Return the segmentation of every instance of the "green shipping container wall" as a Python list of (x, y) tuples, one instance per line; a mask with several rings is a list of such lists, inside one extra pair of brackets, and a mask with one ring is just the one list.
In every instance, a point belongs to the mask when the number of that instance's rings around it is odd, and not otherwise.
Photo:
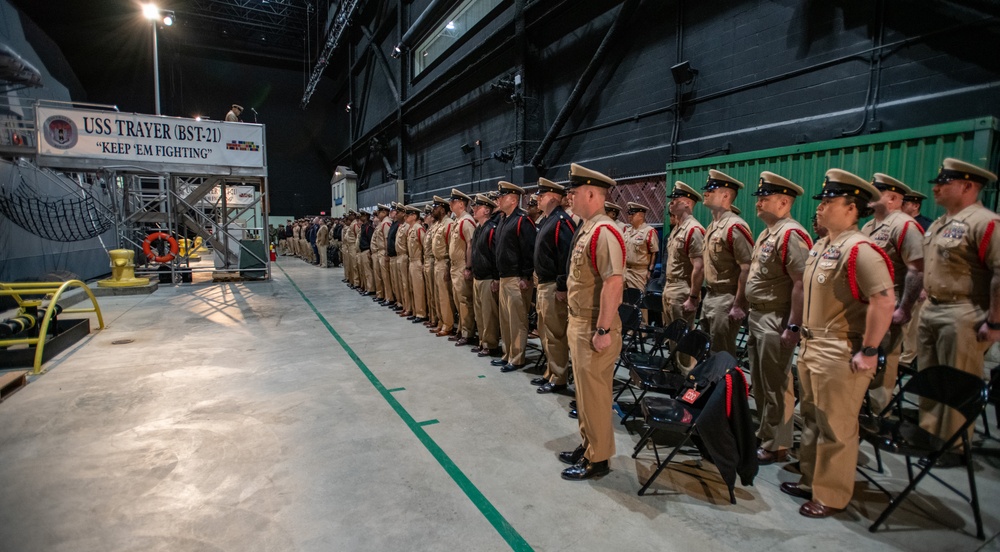
[[(789, 179), (805, 189), (806, 195), (797, 199), (792, 211), (793, 216), (811, 231), (811, 219), (819, 202), (810, 197), (819, 192), (826, 171), (830, 168), (841, 168), (869, 180), (876, 171), (889, 174), (928, 196), (922, 207), (922, 214), (934, 219), (944, 212), (934, 204), (929, 180), (936, 175), (941, 161), (947, 157), (954, 157), (997, 172), (1000, 143), (997, 139), (998, 120), (993, 116), (890, 132), (666, 164), (667, 191), (671, 190), (675, 181), (680, 180), (699, 190), (707, 179), (709, 169), (720, 170), (747, 185), (735, 202), (756, 236), (765, 226), (756, 216), (754, 191), (762, 171), (770, 171)], [(981, 199), (986, 206), (997, 210), (997, 191), (994, 187), (983, 192)], [(694, 216), (706, 225), (712, 217), (703, 205), (695, 207)]]

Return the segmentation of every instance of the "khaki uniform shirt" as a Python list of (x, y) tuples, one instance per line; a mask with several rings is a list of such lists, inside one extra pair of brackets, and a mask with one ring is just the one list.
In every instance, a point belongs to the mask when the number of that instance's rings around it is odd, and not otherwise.
[(345, 226), (342, 232), (342, 240), (346, 245), (352, 246), (356, 243), (357, 239), (357, 230), (354, 223)]
[(637, 268), (646, 269), (649, 267), (656, 254), (659, 250), (659, 240), (656, 230), (644, 222), (638, 229), (628, 225), (623, 236), (626, 246), (626, 261), (628, 266)]
[(464, 268), (472, 263), (466, 259), (467, 244), (469, 243), (476, 226), (475, 220), (467, 213), (463, 213), (463, 215), (452, 223), (449, 240), (449, 257), (453, 267)]
[(381, 234), (380, 242), (383, 246), (380, 252), (384, 254), (387, 252), (388, 236), (393, 222), (387, 215), (380, 223), (376, 231), (377, 234)]
[(418, 222), (410, 227), (407, 234), (407, 244), (408, 254), (411, 262), (422, 262), (423, 256), (423, 239), (425, 231), (422, 225)]
[(718, 219), (711, 222), (706, 230), (704, 254), (705, 284), (713, 291), (724, 293), (735, 293), (739, 280), (741, 264), (750, 264), (754, 244), (748, 224), (741, 217), (727, 210)]
[(746, 296), (753, 309), (755, 304), (762, 305), (772, 304), (777, 305), (791, 304), (793, 284), (789, 273), (803, 273), (810, 250), (813, 244), (806, 230), (795, 220), (789, 217), (776, 222), (773, 227), (766, 229), (759, 234), (751, 259), (751, 265), (746, 286)]
[(408, 255), (408, 234), (410, 227), (409, 223), (402, 222), (399, 225), (395, 239), (395, 244), (397, 255)]
[(425, 263), (433, 263), (434, 259), (433, 246), (432, 242), (433, 236), (437, 229), (440, 223), (438, 222), (433, 222), (425, 231), (423, 234), (423, 257)]
[(691, 292), (690, 283), (693, 268), (691, 258), (703, 256), (705, 233), (704, 228), (693, 216), (689, 216), (684, 222), (676, 226), (671, 232), (667, 241), (667, 263), (665, 271), (666, 279), (662, 297), (678, 301), (684, 301)]
[(996, 272), (1000, 272), (1000, 236), (996, 235), (999, 230), (1000, 216), (977, 202), (951, 217), (944, 215), (936, 220), (927, 230), (923, 239), (924, 249), (925, 289), (932, 299), (946, 302), (968, 299), (984, 310), (988, 310), (991, 280)]
[(897, 302), (901, 299), (907, 271), (907, 263), (923, 258), (923, 230), (917, 222), (910, 216), (898, 210), (888, 214), (882, 222), (878, 222), (874, 219), (870, 220), (863, 226), (861, 231), (877, 245), (885, 251), (893, 265), (895, 285), (895, 290)]
[[(616, 275), (623, 276), (625, 266), (625, 249), (624, 240), (613, 221), (605, 215), (600, 214), (588, 220), (584, 224), (576, 233), (572, 244), (567, 281), (568, 297), (568, 309), (571, 316), (584, 318), (596, 322), (600, 309), (600, 298), (604, 281)], [(616, 316), (616, 325), (620, 323)]]
[(376, 220), (374, 223), (375, 230), (373, 233), (371, 241), (371, 253), (377, 255), (385, 253), (386, 248), (385, 233), (381, 230), (384, 220)]
[[(866, 326), (867, 298), (883, 291), (893, 288), (889, 265), (884, 253), (862, 233), (856, 230), (847, 230), (832, 243), (829, 237), (823, 238), (814, 245), (807, 258), (804, 276), (804, 293), (803, 326), (813, 332), (828, 332), (856, 337), (863, 335)], [(851, 260), (856, 250), (856, 259)]]
[(444, 218), (437, 223), (435, 232), (432, 238), (432, 250), (436, 261), (443, 262), (447, 262), (449, 258), (449, 247), (450, 237), (449, 235), (453, 221), (448, 218)]
[(330, 232), (329, 227), (325, 225), (320, 225), (316, 235), (316, 247), (326, 247), (330, 244), (329, 238)]
[(357, 219), (351, 226), (353, 240), (351, 243), (355, 252), (359, 251), (359, 242), (358, 238), (360, 237), (362, 223)]
[(293, 229), (293, 235), (294, 239), (298, 240), (301, 239), (301, 228), (299, 225), (295, 225)]

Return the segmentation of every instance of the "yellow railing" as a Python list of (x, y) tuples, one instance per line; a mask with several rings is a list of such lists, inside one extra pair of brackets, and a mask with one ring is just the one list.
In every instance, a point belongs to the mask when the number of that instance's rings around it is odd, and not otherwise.
[(39, 337), (32, 338), (0, 339), (0, 347), (25, 344), (36, 346), (33, 369), (33, 374), (40, 374), (45, 342), (50, 322), (55, 313), (53, 306), (57, 304), (63, 293), (71, 287), (81, 287), (91, 300), (92, 308), (82, 308), (63, 309), (60, 314), (87, 313), (95, 313), (99, 324), (99, 329), (105, 329), (103, 318), (97, 300), (87, 285), (79, 280), (71, 280), (64, 282), (0, 283), (0, 296), (12, 296), (20, 307), (26, 303), (20, 295), (48, 295), (48, 305), (39, 327)]

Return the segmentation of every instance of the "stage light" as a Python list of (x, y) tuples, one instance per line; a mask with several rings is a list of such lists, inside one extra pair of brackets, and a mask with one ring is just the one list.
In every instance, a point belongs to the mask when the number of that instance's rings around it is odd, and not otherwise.
[(151, 3), (147, 3), (142, 6), (142, 9), (144, 17), (150, 20), (154, 20), (159, 19), (159, 10), (157, 6)]
[(690, 61), (685, 61), (670, 68), (673, 79), (677, 85), (687, 84), (693, 81), (698, 72), (697, 70), (691, 67)]

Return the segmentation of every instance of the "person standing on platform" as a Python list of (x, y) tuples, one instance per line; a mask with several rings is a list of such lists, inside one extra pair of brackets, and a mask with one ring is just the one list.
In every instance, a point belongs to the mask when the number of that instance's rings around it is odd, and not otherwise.
[(501, 372), (511, 372), (524, 367), (528, 333), (528, 309), (530, 305), (534, 267), (533, 260), (536, 229), (533, 222), (519, 206), (524, 189), (509, 182), (500, 181), (498, 185), (500, 196), (497, 203), (504, 216), (497, 229), (496, 259), (499, 281), (497, 285), (500, 305), (500, 329), (504, 347), (504, 356), (491, 362), (501, 367)]
[(432, 237), (432, 248), (435, 259), (434, 266), (434, 279), (438, 304), (439, 326), (436, 332), (437, 337), (451, 336), (454, 330), (454, 309), (451, 294), (451, 268), (449, 254), (450, 236), (453, 223), (448, 214), (450, 207), (449, 201), (437, 196), (433, 196), (434, 207), (433, 215), (437, 223), (437, 228)]
[(647, 206), (636, 202), (628, 202), (627, 207), (627, 214), (630, 225), (625, 230), (624, 235), (627, 257), (626, 262), (625, 287), (645, 291), (650, 275), (653, 271), (656, 260), (656, 255), (659, 250), (659, 238), (655, 229), (646, 223)]
[(562, 479), (583, 480), (604, 475), (610, 472), (609, 460), (615, 454), (615, 439), (612, 422), (612, 390), (614, 366), (622, 347), (621, 322), (618, 313), (624, 287), (625, 242), (616, 224), (604, 214), (604, 203), (611, 187), (617, 182), (602, 174), (575, 164), (571, 165), (568, 192), (573, 195), (574, 210), (587, 221), (576, 232), (572, 243), (567, 277), (568, 327), (567, 331), (575, 381), (580, 435), (582, 444), (574, 450), (560, 453), (559, 460), (572, 466), (562, 471)]
[(870, 205), (874, 211), (874, 217), (863, 226), (861, 231), (886, 252), (892, 264), (895, 284), (894, 291), (898, 303), (893, 314), (892, 322), (881, 346), (886, 358), (884, 370), (875, 374), (869, 394), (871, 410), (877, 414), (890, 402), (896, 388), (899, 360), (905, 325), (911, 319), (913, 307), (923, 287), (923, 248), (922, 244), (924, 229), (911, 217), (900, 210), (903, 199), (910, 190), (905, 184), (883, 173), (875, 173), (872, 183), (881, 193), (880, 199)]
[(563, 186), (540, 177), (535, 195), (542, 212), (542, 223), (538, 230), (534, 250), (534, 267), (537, 280), (537, 297), (538, 331), (546, 358), (546, 370), (542, 377), (534, 379), (531, 383), (538, 385), (537, 393), (544, 394), (561, 391), (567, 388), (570, 367), (567, 334), (568, 315), (567, 306), (567, 268), (572, 240), (577, 227), (561, 206), (566, 191)]
[(459, 326), (457, 334), (448, 339), (455, 341), (456, 346), (475, 344), (473, 340), (476, 329), (473, 304), (471, 255), (472, 237), (476, 223), (468, 211), (471, 197), (456, 189), (452, 189), (450, 205), (455, 218), (453, 222), (449, 239), (449, 260), (451, 264), (451, 280), (453, 297), (459, 314)]
[(243, 111), (243, 107), (237, 104), (232, 104), (230, 109), (227, 113), (225, 117), (225, 122), (241, 122), (240, 117)]
[(800, 407), (803, 423), (800, 462), (801, 479), (798, 483), (784, 482), (779, 488), (787, 494), (807, 499), (798, 512), (805, 517), (824, 518), (844, 511), (853, 495), (859, 446), (859, 412), (877, 365), (878, 347), (888, 329), (895, 304), (891, 264), (883, 251), (858, 230), (858, 219), (872, 213), (868, 203), (880, 199), (880, 191), (866, 180), (841, 169), (829, 169), (822, 190), (814, 199), (821, 200), (817, 212), (818, 223), (827, 229), (828, 235), (816, 243), (810, 252), (805, 265), (802, 340), (798, 361), (798, 370), (802, 389)]
[(426, 206), (423, 212), (423, 217), (425, 229), (423, 240), (423, 268), (428, 320), (423, 323), (427, 328), (436, 328), (438, 324), (438, 305), (434, 280), (434, 258), (432, 240), (437, 224), (432, 214), (432, 206)]
[(772, 172), (763, 171), (755, 192), (757, 217), (767, 226), (759, 235), (755, 244), (746, 285), (746, 295), (749, 305), (747, 356), (750, 364), (752, 388), (759, 419), (757, 434), (760, 444), (756, 452), (758, 463), (762, 465), (787, 461), (793, 441), (795, 397), (794, 378), (791, 368), (795, 348), (799, 342), (803, 302), (803, 271), (812, 242), (806, 229), (790, 215), (795, 200), (805, 192), (800, 186)]
[[(935, 179), (931, 180), (935, 203), (945, 210), (945, 214), (931, 224), (924, 236), (924, 285), (928, 301), (922, 309), (918, 333), (918, 370), (937, 365), (948, 365), (983, 379), (984, 375), (984, 354), (992, 343), (1000, 340), (1000, 235), (1000, 215), (983, 206), (979, 199), (980, 192), (998, 179), (995, 174), (972, 164), (948, 157), (943, 162)], [(923, 429), (943, 439), (951, 437), (964, 420), (961, 415), (939, 404), (921, 399), (920, 410), (920, 424)]]
[(478, 345), (471, 350), (480, 357), (498, 356), (502, 353), (499, 346), (500, 332), (498, 293), (493, 291), (493, 284), (496, 280), (497, 271), (495, 257), (496, 228), (503, 212), (495, 211), (496, 203), (484, 194), (477, 194), (473, 202), (473, 214), (477, 224), (472, 238), (471, 261), (473, 280), (474, 313), (479, 335)]
[(739, 331), (748, 308), (745, 292), (754, 243), (749, 226), (741, 217), (732, 212), (731, 208), (743, 183), (715, 169), (709, 171), (709, 177), (703, 189), (705, 206), (712, 212), (712, 221), (706, 229), (703, 263), (707, 293), (702, 304), (702, 323), (712, 338), (712, 352), (727, 351), (737, 359), (736, 342)]
[(421, 210), (411, 205), (407, 205), (405, 209), (408, 228), (407, 239), (408, 265), (408, 275), (410, 287), (411, 303), (411, 312), (408, 316), (413, 323), (420, 323), (427, 320), (425, 287), (423, 277), (423, 241), (425, 230), (419, 218)]
[(694, 327), (694, 319), (699, 305), (704, 274), (704, 264), (703, 260), (705, 237), (705, 228), (693, 217), (692, 212), (696, 203), (703, 200), (702, 195), (683, 182), (677, 180), (673, 191), (669, 196), (668, 213), (673, 227), (667, 239), (667, 257), (665, 269), (665, 284), (662, 294), (664, 325), (669, 325), (674, 319), (685, 319), (690, 327)]

